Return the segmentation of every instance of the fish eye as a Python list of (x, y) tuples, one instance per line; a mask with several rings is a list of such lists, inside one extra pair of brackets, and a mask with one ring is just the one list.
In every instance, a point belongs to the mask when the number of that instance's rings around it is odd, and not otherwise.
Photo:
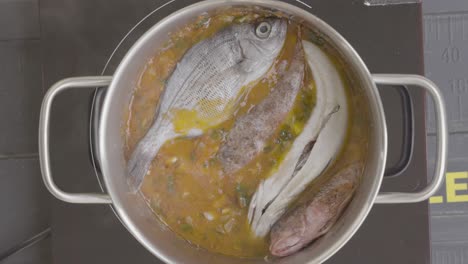
[(266, 38), (270, 35), (271, 29), (271, 25), (267, 22), (261, 22), (256, 28), (256, 29), (255, 33), (257, 37), (262, 38)]

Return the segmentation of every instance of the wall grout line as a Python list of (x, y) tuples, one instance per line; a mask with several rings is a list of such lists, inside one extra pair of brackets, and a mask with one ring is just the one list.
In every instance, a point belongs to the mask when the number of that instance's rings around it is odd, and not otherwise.
[(16, 42), (19, 41), (40, 41), (40, 37), (36, 38), (36, 37), (32, 38), (18, 38), (4, 39), (0, 39), (0, 43)]
[(462, 10), (458, 11), (454, 11), (436, 12), (428, 12), (423, 14), (423, 17), (434, 17), (441, 16), (456, 15), (460, 16), (461, 15), (466, 15), (468, 14), (468, 10)]
[(43, 27), (42, 29), (41, 9), (41, 1), (39, 0), (37, 2), (38, 17), (39, 29), (39, 37), (40, 57), (41, 77), (41, 84), (42, 96), (43, 98), (47, 90), (45, 86), (44, 69), (44, 59), (43, 54), (44, 49), (42, 39), (42, 35)]
[(47, 238), (51, 235), (51, 227), (47, 227), (46, 229), (24, 241), (19, 244), (14, 246), (6, 251), (7, 252), (2, 252), (0, 255), (0, 262), (2, 262), (12, 256), (29, 247), (30, 247)]
[(21, 153), (19, 154), (0, 154), (0, 160), (7, 160), (24, 159), (34, 159), (39, 157), (39, 154), (37, 153)]

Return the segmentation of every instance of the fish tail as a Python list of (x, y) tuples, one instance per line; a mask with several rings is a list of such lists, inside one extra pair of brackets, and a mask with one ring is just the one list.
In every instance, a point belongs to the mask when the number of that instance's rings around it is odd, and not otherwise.
[(127, 181), (130, 188), (133, 193), (137, 192), (140, 188), (142, 184), (143, 180), (149, 169), (150, 165), (152, 161), (151, 155), (143, 154), (137, 154), (142, 152), (137, 148), (129, 161), (127, 166), (129, 175)]
[(127, 181), (131, 191), (134, 193), (138, 191), (142, 184), (144, 179), (150, 168), (152, 162), (156, 156), (164, 142), (168, 139), (168, 133), (164, 133), (164, 131), (159, 124), (155, 123), (143, 138), (137, 145), (130, 158), (127, 164), (128, 176)]

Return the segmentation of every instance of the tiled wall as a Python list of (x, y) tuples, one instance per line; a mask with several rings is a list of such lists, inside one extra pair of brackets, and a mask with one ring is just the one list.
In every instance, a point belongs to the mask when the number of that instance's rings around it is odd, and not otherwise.
[[(431, 200), (432, 260), (433, 264), (463, 264), (468, 263), (468, 146), (468, 107), (466, 103), (468, 98), (468, 0), (423, 0), (425, 45), (425, 64), (426, 76), (433, 80), (440, 87), (446, 101), (448, 118), (449, 140), (449, 148), (446, 179), (438, 192)], [(432, 104), (429, 99), (428, 124), (428, 168), (434, 167), (434, 162), (436, 149), (435, 144), (436, 136), (434, 132), (434, 115), (432, 109)]]
[(49, 203), (49, 195), (42, 182), (38, 159), (37, 136), (40, 105), (43, 94), (42, 79), (42, 71), (40, 47), (40, 33), (38, 0), (0, 0), (0, 147), (0, 263), (19, 263), (24, 264), (31, 263), (50, 263), (50, 242), (48, 238), (40, 241), (10, 257), (2, 261), (3, 253), (20, 246), (24, 242), (49, 227), (50, 216)]

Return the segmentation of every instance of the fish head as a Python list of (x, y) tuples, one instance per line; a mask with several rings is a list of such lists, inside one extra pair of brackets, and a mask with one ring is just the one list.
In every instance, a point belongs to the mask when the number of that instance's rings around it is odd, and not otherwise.
[(325, 213), (327, 209), (325, 205), (319, 205), (317, 206), (303, 206), (297, 210), (284, 222), (275, 224), (272, 229), (270, 235), (270, 251), (273, 255), (282, 257), (287, 256), (298, 251), (323, 234), (329, 230), (324, 230), (328, 219)]
[(296, 234), (288, 234), (287, 236), (283, 237), (282, 238), (271, 242), (270, 247), (270, 251), (272, 255), (282, 257), (287, 256), (299, 250), (303, 247), (303, 244), (299, 242), (301, 242), (301, 238)]
[(298, 223), (288, 223), (288, 225), (279, 226), (275, 226), (271, 231), (270, 236), (270, 252), (275, 256), (283, 257), (289, 255), (293, 252), (300, 250), (304, 245), (302, 237), (303, 237), (303, 228), (298, 226)]
[(299, 216), (297, 217), (293, 217), (294, 221), (289, 219), (285, 222), (274, 225), (271, 231), (270, 236), (270, 251), (273, 255), (278, 256), (286, 256), (301, 249), (304, 245), (303, 239), (306, 228), (307, 222), (303, 216)]
[(286, 19), (276, 18), (266, 18), (251, 24), (244, 24), (242, 28), (241, 38), (238, 39), (245, 59), (253, 61), (263, 61), (267, 60), (271, 61), (277, 57), (283, 46), (286, 38), (288, 24)]

